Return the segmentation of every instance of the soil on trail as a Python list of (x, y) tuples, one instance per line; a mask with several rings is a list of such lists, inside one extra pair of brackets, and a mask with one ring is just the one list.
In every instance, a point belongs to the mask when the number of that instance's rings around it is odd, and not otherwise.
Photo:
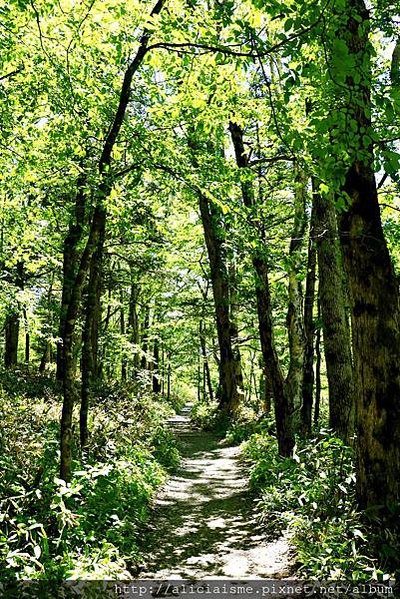
[(169, 425), (176, 434), (183, 458), (176, 474), (171, 477), (157, 499), (151, 523), (143, 539), (144, 567), (138, 576), (142, 579), (180, 578), (192, 580), (210, 578), (286, 578), (293, 572), (293, 559), (287, 533), (275, 539), (267, 540), (260, 527), (254, 507), (254, 501), (248, 489), (248, 481), (239, 459), (240, 451), (239, 447), (224, 447), (214, 434), (193, 429), (190, 422), (190, 406), (186, 406), (180, 415), (169, 419)]

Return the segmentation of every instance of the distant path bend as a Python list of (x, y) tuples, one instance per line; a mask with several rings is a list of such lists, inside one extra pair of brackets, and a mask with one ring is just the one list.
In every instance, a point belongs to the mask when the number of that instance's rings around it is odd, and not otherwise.
[(178, 440), (183, 458), (178, 471), (168, 481), (156, 501), (154, 515), (143, 543), (145, 568), (140, 573), (140, 578), (156, 579), (173, 578), (191, 579), (218, 578), (284, 578), (290, 576), (293, 569), (290, 545), (286, 534), (272, 541), (267, 541), (258, 524), (253, 501), (243, 467), (239, 460), (240, 451), (239, 447), (223, 447), (215, 434), (194, 429), (190, 422), (191, 405), (187, 405), (180, 414), (169, 419), (168, 423)]

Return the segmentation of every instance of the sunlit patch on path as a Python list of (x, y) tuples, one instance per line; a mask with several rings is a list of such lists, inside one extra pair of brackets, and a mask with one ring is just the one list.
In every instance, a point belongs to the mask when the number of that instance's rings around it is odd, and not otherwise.
[(171, 419), (170, 424), (180, 442), (183, 459), (178, 472), (170, 479), (157, 500), (151, 525), (143, 543), (145, 566), (140, 574), (140, 578), (181, 578), (200, 579), (217, 577), (236, 578), (280, 578), (289, 576), (293, 568), (289, 543), (286, 535), (271, 540), (266, 538), (259, 526), (244, 471), (239, 459), (240, 449), (236, 447), (223, 447), (214, 434), (192, 429), (189, 418), (190, 406), (186, 406), (182, 414)]

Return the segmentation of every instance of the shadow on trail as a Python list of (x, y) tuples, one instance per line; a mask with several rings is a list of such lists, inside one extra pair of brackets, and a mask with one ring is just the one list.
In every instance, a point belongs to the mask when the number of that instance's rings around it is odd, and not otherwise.
[(140, 574), (140, 578), (165, 578), (178, 577), (195, 579), (211, 577), (283, 577), (291, 574), (290, 549), (286, 536), (268, 543), (258, 524), (252, 496), (248, 488), (248, 482), (239, 460), (240, 451), (238, 447), (223, 447), (215, 434), (192, 429), (189, 417), (189, 405), (180, 415), (170, 419), (169, 424), (177, 437), (183, 458), (180, 468), (169, 480), (156, 502), (153, 519), (143, 540), (143, 549), (146, 566)]

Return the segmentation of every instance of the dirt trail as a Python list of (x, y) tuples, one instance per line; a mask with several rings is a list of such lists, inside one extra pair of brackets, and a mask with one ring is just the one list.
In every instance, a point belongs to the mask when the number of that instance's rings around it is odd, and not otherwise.
[(248, 481), (239, 460), (240, 451), (238, 447), (223, 447), (214, 434), (192, 429), (190, 422), (190, 406), (186, 406), (180, 415), (169, 419), (169, 425), (177, 436), (183, 458), (179, 470), (169, 480), (157, 499), (152, 521), (143, 541), (144, 569), (139, 573), (140, 578), (175, 578), (192, 579), (219, 578), (283, 578), (289, 576), (293, 568), (290, 546), (286, 535), (267, 541), (258, 524), (255, 512), (253, 499), (248, 490)]

